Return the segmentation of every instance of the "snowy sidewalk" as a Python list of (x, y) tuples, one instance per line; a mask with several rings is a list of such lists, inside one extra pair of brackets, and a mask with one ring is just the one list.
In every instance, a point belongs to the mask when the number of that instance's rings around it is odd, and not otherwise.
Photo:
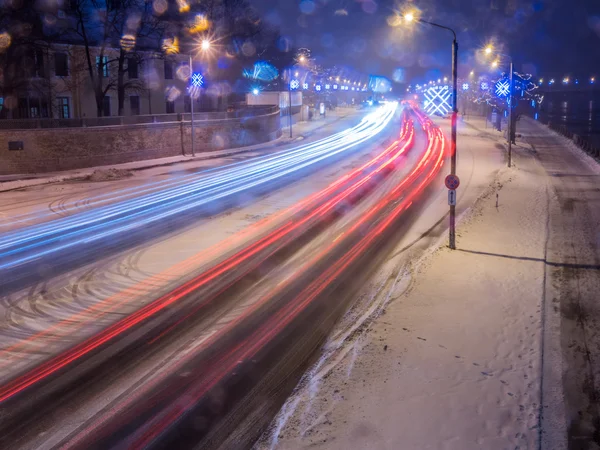
[(348, 108), (341, 108), (334, 112), (329, 112), (327, 118), (306, 122), (298, 123), (293, 126), (293, 138), (289, 138), (289, 128), (282, 128), (282, 136), (276, 140), (257, 145), (214, 151), (197, 153), (195, 157), (188, 155), (183, 155), (117, 164), (78, 169), (66, 171), (38, 174), (27, 174), (5, 175), (0, 176), (0, 192), (79, 178), (84, 178), (90, 176), (96, 171), (108, 172), (113, 171), (135, 171), (181, 163), (186, 163), (226, 157), (243, 153), (266, 149), (293, 143), (307, 138), (322, 128), (360, 113), (356, 109)]
[[(590, 312), (600, 285), (599, 269), (591, 255), (584, 255), (586, 241), (589, 253), (598, 252), (596, 247), (589, 247), (590, 238), (600, 243), (600, 222), (593, 224), (599, 206), (586, 201), (588, 212), (571, 216), (567, 212), (580, 207), (575, 201), (560, 200), (562, 195), (578, 196), (575, 188), (588, 189), (600, 171), (578, 165), (581, 155), (543, 126), (525, 122), (518, 126), (527, 140), (514, 147), (514, 168), (499, 170), (494, 181), (458, 224), (457, 251), (446, 248), (446, 233), (405, 272), (399, 267), (384, 314), (350, 337), (335, 360), (322, 360), (288, 401), (274, 423), (275, 427), (256, 447), (289, 449), (310, 448), (337, 449), (567, 449), (567, 425), (580, 416), (576, 439), (592, 432), (594, 402), (587, 403), (578, 398), (585, 393), (585, 374), (591, 371), (600, 380), (595, 365), (581, 360), (584, 355), (570, 344), (586, 348), (580, 337), (588, 335), (588, 345), (595, 354), (600, 354), (600, 314), (578, 320), (575, 305), (569, 305), (571, 313), (559, 311), (565, 301), (575, 302), (577, 297)], [(574, 379), (571, 410), (565, 412), (561, 379), (570, 369)], [(489, 146), (503, 146), (499, 133), (484, 130), (482, 124), (472, 122), (464, 132), (490, 136)], [(564, 284), (565, 270), (570, 274), (561, 299), (556, 287)], [(528, 144), (535, 138), (547, 147), (537, 151)], [(572, 177), (578, 178), (561, 192), (560, 184)], [(569, 329), (587, 321), (584, 331), (574, 332)], [(559, 217), (569, 221), (564, 230), (556, 224)], [(569, 361), (568, 352), (580, 354)], [(558, 203), (568, 203), (565, 211)]]

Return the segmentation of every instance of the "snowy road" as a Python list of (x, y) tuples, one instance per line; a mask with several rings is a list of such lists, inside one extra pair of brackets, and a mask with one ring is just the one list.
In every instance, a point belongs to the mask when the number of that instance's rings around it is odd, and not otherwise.
[[(411, 186), (415, 183), (428, 183), (428, 179), (423, 177), (429, 174), (428, 170), (434, 167), (438, 167), (442, 160), (434, 155), (443, 155), (444, 149), (441, 138), (435, 138), (436, 145), (423, 154), (425, 143), (424, 137), (419, 137), (419, 151), (404, 158), (403, 154), (407, 149), (400, 148), (397, 143), (389, 147), (386, 151), (389, 155), (396, 154), (393, 160), (381, 153), (377, 158), (373, 159), (373, 155), (368, 146), (364, 151), (345, 159), (345, 166), (320, 170), (312, 176), (268, 197), (234, 212), (237, 216), (236, 220), (244, 223), (237, 222), (233, 228), (220, 226), (221, 230), (215, 230), (214, 224), (204, 224), (196, 225), (177, 237), (156, 245), (157, 249), (151, 249), (143, 265), (140, 265), (139, 274), (134, 271), (126, 270), (120, 273), (108, 273), (101, 267), (94, 267), (92, 271), (84, 275), (92, 282), (82, 289), (78, 286), (65, 285), (63, 280), (55, 286), (51, 283), (40, 286), (39, 299), (36, 303), (28, 302), (27, 307), (32, 307), (32, 311), (10, 311), (20, 313), (20, 317), (8, 324), (14, 329), (14, 333), (4, 333), (15, 341), (11, 349), (5, 347), (3, 351), (6, 356), (10, 356), (10, 369), (19, 370), (19, 364), (29, 364), (37, 358), (42, 359), (55, 352), (67, 343), (92, 332), (91, 328), (99, 328), (128, 314), (148, 304), (151, 299), (147, 294), (150, 287), (153, 296), (158, 296), (163, 290), (167, 292), (177, 286), (186, 286), (185, 280), (193, 277), (205, 270), (204, 266), (213, 252), (222, 258), (221, 264), (226, 263), (228, 255), (232, 255), (241, 248), (239, 238), (242, 237), (244, 242), (250, 240), (258, 240), (274, 227), (288, 226), (285, 222), (290, 220), (290, 214), (306, 214), (296, 209), (305, 202), (307, 194), (323, 188), (330, 184), (338, 173), (344, 173), (365, 163), (369, 164), (358, 171), (354, 171), (352, 177), (341, 178), (341, 186), (345, 186), (344, 191), (334, 195), (348, 195), (353, 192), (347, 188), (347, 184), (362, 172), (368, 176), (356, 186), (357, 192), (366, 192), (373, 187), (379, 186), (379, 178), (393, 167), (389, 165), (394, 160), (400, 157), (406, 159), (406, 163), (400, 166), (401, 171), (397, 172), (395, 176), (400, 178), (405, 177), (405, 181), (399, 184), (390, 179), (387, 183), (387, 189), (391, 189), (395, 196), (401, 195), (401, 198), (390, 197), (381, 205), (394, 208), (399, 212), (403, 209), (410, 206), (410, 194), (419, 185)], [(52, 439), (60, 439), (76, 427), (81, 425), (84, 420), (102, 409), (112, 397), (107, 391), (111, 392), (116, 390), (121, 392), (130, 388), (132, 383), (138, 381), (132, 373), (136, 370), (147, 373), (150, 369), (152, 375), (160, 375), (160, 370), (157, 365), (164, 357), (165, 346), (169, 348), (166, 354), (173, 355), (166, 359), (178, 358), (186, 354), (188, 347), (201, 344), (203, 340), (198, 338), (199, 333), (195, 333), (192, 339), (183, 339), (184, 344), (179, 340), (175, 342), (162, 339), (152, 339), (151, 344), (157, 343), (149, 353), (150, 357), (145, 359), (136, 365), (122, 364), (117, 371), (114, 366), (120, 360), (115, 355), (115, 360), (109, 368), (109, 375), (101, 371), (94, 376), (104, 376), (104, 389), (86, 393), (92, 397), (91, 402), (93, 406), (86, 405), (85, 410), (76, 415), (77, 420), (73, 421), (72, 414), (73, 405), (55, 411), (57, 405), (52, 405), (52, 419), (47, 418), (37, 423), (31, 433), (36, 437), (31, 445), (38, 447), (46, 445), (51, 445)], [(240, 287), (236, 287), (238, 295), (231, 293), (222, 296), (220, 303), (225, 308), (221, 308), (217, 311), (208, 310), (200, 325), (206, 333), (206, 325), (211, 324), (218, 329), (230, 322), (260, 297), (260, 285), (252, 296), (239, 293), (254, 286), (258, 281), (250, 283), (246, 282)], [(200, 242), (200, 246), (215, 242), (219, 233), (228, 245), (220, 245), (202, 252), (192, 262), (183, 260), (185, 264), (174, 265), (175, 269), (166, 274), (154, 269), (162, 264), (173, 263), (172, 258), (167, 258), (167, 255), (173, 254), (176, 249), (180, 250), (177, 257), (181, 257), (182, 250), (187, 249), (198, 237), (203, 237), (204, 242)], [(311, 251), (305, 250), (305, 258), (317, 250), (323, 242), (332, 241), (338, 241), (340, 252), (347, 246), (347, 239), (355, 239), (363, 235), (359, 228), (343, 237), (335, 239), (335, 233), (353, 224), (348, 217), (334, 227), (329, 228), (328, 235), (311, 244)], [(266, 220), (259, 221), (263, 229), (257, 226), (248, 228), (244, 225), (249, 222), (256, 222), (256, 217), (247, 218), (249, 211), (253, 210), (264, 215), (268, 212), (280, 210), (284, 204), (291, 205), (299, 205), (294, 208), (283, 211)], [(70, 425), (60, 428), (52, 438), (45, 433), (42, 439), (34, 430), (50, 426), (48, 420), (57, 420), (62, 414), (66, 414), (63, 419)], [(379, 209), (368, 209), (369, 212), (361, 215), (359, 209), (354, 213), (354, 222), (360, 217), (370, 227), (380, 226)], [(188, 300), (201, 299), (206, 302), (220, 290), (219, 285), (214, 285), (212, 295), (210, 289), (196, 293), (194, 298)], [(292, 258), (292, 262), (281, 267), (282, 272), (280, 276), (284, 281), (297, 272), (295, 266), (298, 262), (294, 263)], [(61, 318), (61, 311), (74, 314), (57, 329), (51, 322)], [(144, 289), (140, 289), (140, 284), (131, 286), (131, 272), (138, 276), (146, 281)], [(118, 383), (112, 383), (108, 380), (115, 376), (122, 376), (126, 366), (128, 368), (126, 378)], [(129, 287), (119, 291), (119, 285), (114, 282), (120, 279), (128, 278)], [(333, 202), (324, 203), (329, 208), (334, 206), (341, 200), (349, 207), (352, 203), (341, 197)], [(75, 389), (75, 385), (67, 384), (66, 385), (71, 393), (81, 400), (81, 392)], [(44, 336), (37, 343), (35, 339), (24, 339), (27, 335), (24, 330), (39, 336)], [(110, 302), (99, 307), (93, 304), (99, 299), (107, 298)], [(20, 382), (11, 389), (21, 389), (31, 383), (27, 380), (26, 384)], [(172, 329), (173, 317), (171, 314), (169, 321), (162, 321), (169, 326), (165, 330)], [(81, 315), (81, 311), (90, 311), (87, 323)], [(381, 152), (381, 148), (375, 139), (371, 148)], [(98, 280), (94, 279), (94, 271), (98, 271), (104, 276)], [(410, 168), (417, 162), (419, 158), (424, 158), (415, 170)], [(376, 163), (381, 167), (376, 170), (366, 168)], [(290, 298), (288, 293), (282, 299), (284, 306)], [(133, 264), (138, 264), (140, 260), (139, 256), (135, 254)], [(221, 225), (227, 224), (227, 214), (220, 221)], [(245, 270), (242, 264), (236, 262), (237, 270)], [(311, 279), (314, 275), (312, 269), (305, 275)], [(252, 264), (257, 264), (261, 257), (252, 259)], [(240, 232), (230, 235), (235, 228), (241, 228)], [(345, 207), (334, 213), (338, 215), (347, 209)], [(408, 130), (404, 130), (405, 137), (400, 140), (408, 139)], [(115, 290), (122, 293), (116, 296), (110, 292)], [(286, 236), (294, 238), (294, 234), (286, 232)], [(271, 286), (268, 282), (262, 289), (266, 289)], [(208, 331), (207, 339), (215, 331)], [(51, 334), (46, 331), (49, 327), (53, 328)], [(40, 314), (44, 310), (53, 314)], [(411, 190), (405, 191), (408, 182)], [(327, 264), (328, 259), (324, 259), (321, 264)], [(59, 378), (59, 385), (66, 381)], [(300, 242), (294, 242), (294, 245), (304, 245)], [(9, 367), (5, 363), (3, 373)], [(4, 395), (12, 391), (4, 389)], [(230, 301), (245, 298), (245, 301)], [(374, 199), (384, 201), (381, 196)], [(156, 334), (156, 328), (153, 323), (152, 328)], [(303, 202), (297, 203), (301, 198), (305, 198)], [(69, 402), (68, 397), (61, 401)], [(152, 283), (147, 283), (148, 279), (152, 279)], [(26, 357), (15, 359), (19, 355)], [(333, 195), (336, 191), (332, 191), (329, 195)], [(30, 378), (32, 382), (36, 382), (34, 378)], [(180, 331), (189, 329), (183, 327)], [(117, 396), (117, 391), (111, 394)], [(332, 189), (333, 184), (327, 189)], [(76, 384), (81, 387), (81, 382)], [(109, 388), (105, 383), (110, 383)], [(41, 374), (46, 372), (35, 372)], [(185, 316), (180, 319), (185, 320)], [(372, 184), (371, 188), (367, 187)]]

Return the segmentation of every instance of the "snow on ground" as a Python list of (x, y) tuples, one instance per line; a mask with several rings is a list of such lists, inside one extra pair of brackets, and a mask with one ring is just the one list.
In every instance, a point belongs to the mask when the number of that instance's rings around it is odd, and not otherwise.
[[(372, 281), (358, 297), (356, 306), (348, 312), (325, 346), (321, 360), (308, 372), (256, 448), (399, 449), (514, 449), (538, 448), (544, 423), (544, 448), (566, 448), (566, 428), (561, 381), (561, 342), (568, 347), (569, 336), (559, 336), (561, 326), (555, 297), (546, 301), (552, 285), (559, 283), (549, 271), (547, 250), (549, 240), (557, 246), (561, 236), (555, 229), (551, 234), (551, 211), (556, 212), (557, 200), (546, 163), (524, 142), (514, 148), (515, 168), (502, 168), (492, 159), (493, 151), (503, 148), (500, 133), (484, 129), (483, 121), (472, 120), (459, 131), (459, 174), (465, 182), (459, 189), (459, 210), (463, 215), (458, 227), (456, 252), (446, 248), (445, 224), (432, 227), (442, 210), (442, 188), (428, 204), (408, 235), (421, 235), (411, 250), (404, 237)], [(544, 134), (561, 147), (562, 143), (546, 130), (524, 126), (524, 135)], [(581, 157), (563, 152), (562, 170), (569, 172), (568, 161)], [(584, 264), (587, 276), (598, 284), (599, 277)], [(429, 233), (414, 233), (430, 226)]]

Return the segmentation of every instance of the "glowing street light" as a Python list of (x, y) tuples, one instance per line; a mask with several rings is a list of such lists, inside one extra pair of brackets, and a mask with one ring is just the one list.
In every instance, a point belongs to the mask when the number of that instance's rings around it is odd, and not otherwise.
[[(456, 32), (452, 28), (436, 23), (425, 20), (417, 16), (417, 11), (408, 11), (402, 15), (407, 23), (417, 22), (428, 25), (451, 32), (453, 37), (452, 48), (452, 98), (451, 143), (450, 155), (451, 159), (450, 175), (456, 175), (457, 129), (457, 120), (458, 112), (457, 101), (458, 89), (457, 85), (458, 81), (458, 60), (457, 56), (458, 50), (458, 45)], [(456, 205), (450, 205), (449, 218), (449, 247), (455, 250), (455, 217)]]
[[(508, 167), (511, 167), (512, 153), (512, 143), (514, 127), (513, 121), (514, 97), (514, 67), (512, 57), (506, 54), (498, 53), (495, 60), (492, 63), (492, 68), (497, 68), (500, 62), (498, 58), (503, 57), (509, 58), (510, 62), (509, 71), (509, 76), (507, 89), (508, 89), (507, 97), (509, 111), (508, 140)], [(484, 49), (485, 55), (491, 55), (493, 51), (493, 46), (489, 45)]]
[(258, 88), (254, 88), (252, 91), (252, 93), (253, 95), (258, 96), (259, 94), (259, 90)]
[(469, 76), (473, 77), (475, 74), (476, 73), (472, 70), (469, 75)]
[[(194, 80), (193, 63), (192, 58), (192, 54), (190, 51), (189, 56), (189, 67), (190, 77), (193, 84), (189, 87), (193, 87), (197, 89), (201, 88), (204, 83), (204, 78), (200, 75), (199, 79), (197, 75)], [(194, 110), (193, 106), (194, 102), (194, 98), (192, 98), (192, 93), (190, 90), (190, 103), (191, 125), (191, 144), (192, 156), (195, 156), (195, 147), (194, 136), (195, 132), (194, 125)], [(203, 39), (201, 43), (200, 42), (200, 47), (203, 52), (207, 52), (211, 47), (211, 42), (207, 39)]]

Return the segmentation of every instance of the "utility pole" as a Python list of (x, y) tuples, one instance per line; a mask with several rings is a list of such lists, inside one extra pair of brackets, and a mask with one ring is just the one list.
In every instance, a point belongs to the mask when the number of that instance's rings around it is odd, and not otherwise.
[(292, 94), (291, 85), (292, 77), (292, 73), (291, 69), (289, 69), (288, 84), (289, 106), (289, 134), (290, 140), (292, 137), (292, 125), (293, 121), (292, 112)]
[[(194, 136), (194, 107), (193, 105), (194, 101), (193, 94), (192, 83), (190, 82), (189, 90), (190, 100), (191, 124), (191, 144), (192, 156), (195, 157)], [(192, 60), (192, 56), (190, 52), (189, 57), (189, 61), (190, 81), (192, 80), (193, 71)]]
[[(456, 159), (457, 137), (457, 119), (458, 115), (457, 100), (457, 62), (458, 44), (455, 34), (452, 46), (452, 71), (453, 93), (453, 109), (451, 122), (451, 175), (456, 175), (456, 167), (457, 163)], [(456, 206), (451, 203), (449, 214), (450, 218), (449, 231), (449, 246), (452, 250), (456, 248), (455, 241), (455, 222)]]

